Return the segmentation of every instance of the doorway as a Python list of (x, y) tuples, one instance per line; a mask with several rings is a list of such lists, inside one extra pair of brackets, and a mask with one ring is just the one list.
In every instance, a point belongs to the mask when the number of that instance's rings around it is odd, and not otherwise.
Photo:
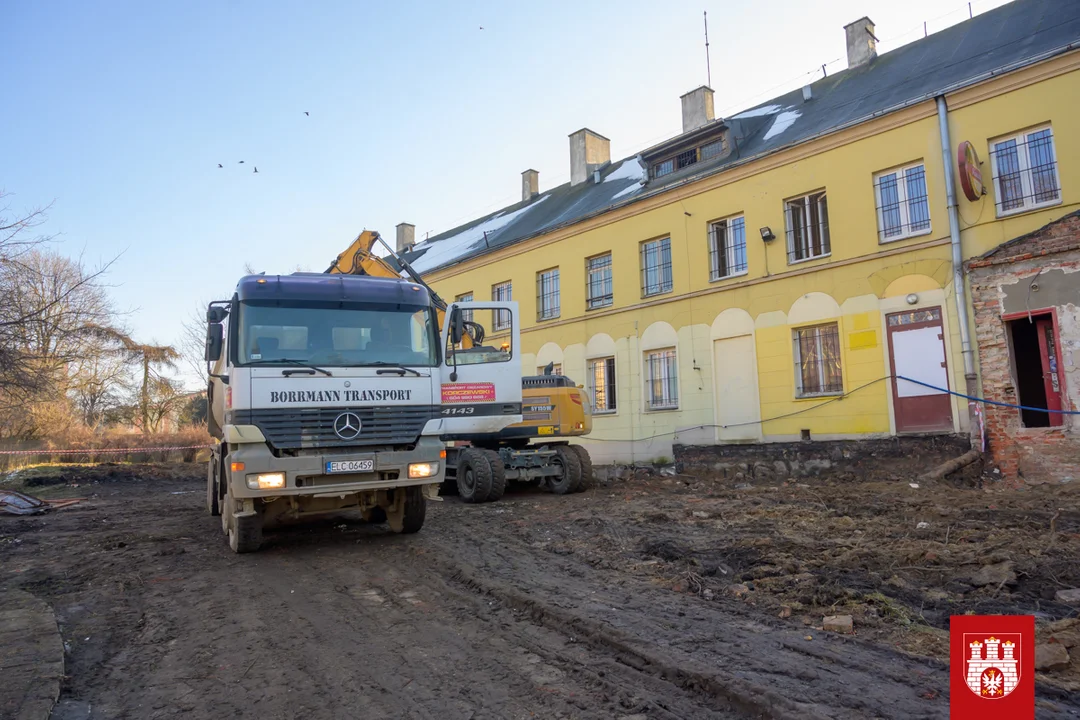
[(891, 314), (886, 316), (890, 357), (894, 377), (892, 383), (894, 418), (897, 433), (949, 432), (953, 430), (953, 417), (941, 311), (940, 306)]
[(757, 373), (755, 357), (754, 340), (753, 335), (743, 335), (714, 341), (714, 384), (716, 395), (716, 423), (720, 426), (718, 433), (720, 442), (759, 439), (761, 432)]
[[(1030, 407), (1061, 411), (1062, 406), (1056, 335), (1052, 316), (1044, 314), (1007, 321), (1011, 343), (1012, 364), (1016, 387), (1018, 404)], [(1060, 426), (1064, 420), (1062, 413), (1041, 412), (1034, 410), (1020, 410), (1023, 427), (1030, 428)]]

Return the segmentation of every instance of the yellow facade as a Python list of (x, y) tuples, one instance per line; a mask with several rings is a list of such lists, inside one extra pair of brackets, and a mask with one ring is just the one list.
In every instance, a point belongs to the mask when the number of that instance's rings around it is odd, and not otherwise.
[[(671, 444), (792, 440), (808, 430), (814, 439), (878, 437), (896, 433), (887, 338), (887, 313), (941, 306), (950, 386), (965, 389), (953, 276), (943, 162), (936, 107), (932, 100), (758, 159), (581, 222), (426, 275), (443, 298), (472, 293), (477, 300), (489, 298), (492, 286), (509, 280), (522, 311), (522, 371), (529, 375), (550, 361), (561, 363), (563, 374), (585, 384), (588, 359), (615, 356), (617, 411), (596, 417), (588, 445), (598, 461), (642, 461), (671, 456)], [(971, 203), (958, 191), (963, 258), (971, 258), (1076, 209), (1080, 201), (1080, 53), (1074, 52), (947, 95), (954, 164), (957, 143), (971, 141), (980, 155), (988, 195)], [(989, 158), (990, 139), (1047, 123), (1053, 130), (1062, 202), (1051, 206), (998, 219)], [(925, 164), (931, 228), (928, 234), (893, 242), (879, 243), (874, 174), (915, 162)], [(793, 330), (836, 321), (840, 336), (844, 399), (796, 398)], [(785, 240), (784, 199), (823, 189), (828, 192), (831, 256), (789, 265)], [(710, 283), (707, 226), (713, 220), (743, 214), (746, 225), (748, 273)], [(678, 409), (646, 410), (643, 354), (669, 347), (677, 351)], [(670, 237), (673, 287), (670, 293), (642, 298), (640, 242)], [(599, 310), (586, 310), (586, 258), (611, 252), (614, 304)], [(554, 320), (536, 321), (536, 273), (554, 266), (561, 270), (560, 315)], [(967, 402), (953, 399), (954, 432), (967, 431)], [(757, 235), (762, 226), (772, 227), (777, 239), (765, 244)]]

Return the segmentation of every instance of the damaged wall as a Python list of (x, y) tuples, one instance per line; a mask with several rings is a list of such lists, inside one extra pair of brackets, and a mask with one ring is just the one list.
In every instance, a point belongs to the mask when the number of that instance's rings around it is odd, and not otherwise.
[[(1030, 369), (1025, 373), (1021, 357), (1025, 354), (1055, 363), (1057, 390), (1063, 410), (1080, 409), (1080, 213), (1073, 213), (1034, 232), (1010, 242), (983, 257), (969, 262), (983, 398), (1024, 405), (1023, 384), (1043, 380), (1044, 374), (1035, 379)], [(989, 452), (1007, 477), (1030, 482), (1080, 480), (1080, 436), (1077, 416), (1063, 416), (1060, 425), (1047, 427), (1030, 426), (1046, 420), (1040, 414), (1030, 415), (1027, 421), (1017, 409), (985, 405), (985, 425)], [(1017, 337), (1029, 338), (1031, 331), (1021, 326), (1019, 335), (1009, 322), (1035, 324), (1041, 319), (1052, 319), (1056, 346), (1047, 351)]]

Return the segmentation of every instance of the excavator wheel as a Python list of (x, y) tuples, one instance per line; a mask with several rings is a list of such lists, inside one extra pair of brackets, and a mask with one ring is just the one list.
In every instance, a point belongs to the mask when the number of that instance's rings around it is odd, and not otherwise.
[(478, 451), (483, 453), (487, 459), (491, 468), (491, 489), (486, 500), (488, 502), (493, 502), (499, 500), (504, 494), (507, 482), (503, 461), (498, 452), (494, 450), (487, 449)]
[(457, 466), (457, 478), (458, 494), (465, 503), (478, 503), (485, 502), (491, 493), (492, 485), (492, 469), (488, 458), (483, 450), (471, 448), (462, 452)]
[(547, 479), (549, 486), (555, 494), (562, 495), (576, 492), (581, 484), (582, 474), (581, 464), (577, 453), (570, 445), (560, 445), (554, 447), (556, 455), (554, 462), (562, 468), (561, 476)]
[(593, 467), (590, 454), (584, 446), (578, 445), (572, 445), (571, 447), (577, 454), (581, 467), (581, 481), (577, 491), (580, 492), (590, 489), (594, 486), (595, 482)]

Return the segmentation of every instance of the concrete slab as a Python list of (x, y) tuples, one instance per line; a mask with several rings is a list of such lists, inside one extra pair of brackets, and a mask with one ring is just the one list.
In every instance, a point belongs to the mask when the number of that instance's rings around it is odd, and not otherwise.
[(47, 603), (22, 590), (1, 590), (0, 595), (0, 694), (0, 717), (13, 720), (47, 720), (59, 695), (64, 669), (64, 648), (52, 608)]

